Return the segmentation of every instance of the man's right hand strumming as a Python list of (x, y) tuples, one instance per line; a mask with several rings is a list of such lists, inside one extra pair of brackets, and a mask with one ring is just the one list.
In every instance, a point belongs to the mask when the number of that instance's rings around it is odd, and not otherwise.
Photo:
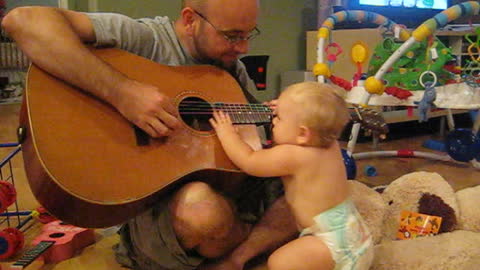
[(119, 112), (131, 122), (149, 134), (153, 138), (168, 136), (177, 128), (180, 126), (180, 122), (177, 111), (170, 98), (164, 94), (160, 92), (158, 88), (154, 86), (136, 81), (130, 81), (113, 93), (112, 102)]

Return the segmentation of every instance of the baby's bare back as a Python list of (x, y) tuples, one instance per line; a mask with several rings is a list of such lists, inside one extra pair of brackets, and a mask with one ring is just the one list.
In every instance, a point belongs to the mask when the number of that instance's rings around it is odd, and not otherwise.
[(346, 171), (340, 149), (337, 143), (328, 148), (300, 147), (292, 153), (299, 162), (295, 172), (291, 176), (283, 177), (283, 181), (285, 188), (285, 196), (295, 216), (297, 223), (300, 228), (310, 227), (313, 223), (312, 218), (325, 211), (343, 202), (348, 196), (348, 188), (346, 175)]

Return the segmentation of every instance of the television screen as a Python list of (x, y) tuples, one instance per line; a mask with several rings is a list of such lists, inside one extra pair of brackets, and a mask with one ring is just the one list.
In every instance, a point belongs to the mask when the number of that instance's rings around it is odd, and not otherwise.
[(425, 21), (431, 18), (442, 11), (448, 8), (452, 5), (453, 0), (349, 0), (345, 8), (350, 9), (361, 10), (373, 12), (380, 14), (400, 24), (402, 24), (410, 28), (415, 28)]
[(403, 0), (405, 1), (399, 0), (359, 0), (359, 5), (370, 5), (374, 6), (393, 7), (421, 8), (432, 9), (436, 9), (443, 10), (448, 8), (448, 0)]

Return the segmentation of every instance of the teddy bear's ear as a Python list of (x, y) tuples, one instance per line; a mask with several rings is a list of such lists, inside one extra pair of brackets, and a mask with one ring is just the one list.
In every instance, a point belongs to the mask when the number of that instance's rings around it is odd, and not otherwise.
[(438, 233), (450, 232), (453, 231), (457, 223), (457, 220), (455, 215), (455, 211), (438, 196), (428, 193), (424, 193), (419, 201), (418, 213), (442, 217), (441, 225)]

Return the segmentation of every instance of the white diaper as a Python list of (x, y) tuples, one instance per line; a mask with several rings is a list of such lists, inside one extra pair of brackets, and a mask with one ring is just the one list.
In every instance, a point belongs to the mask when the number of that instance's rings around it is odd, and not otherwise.
[(335, 270), (368, 270), (373, 260), (373, 244), (371, 235), (365, 223), (350, 199), (320, 214), (313, 218), (315, 222), (313, 226), (306, 228), (301, 232), (300, 236), (313, 235), (318, 237), (323, 240), (332, 253), (333, 260), (336, 262)]

